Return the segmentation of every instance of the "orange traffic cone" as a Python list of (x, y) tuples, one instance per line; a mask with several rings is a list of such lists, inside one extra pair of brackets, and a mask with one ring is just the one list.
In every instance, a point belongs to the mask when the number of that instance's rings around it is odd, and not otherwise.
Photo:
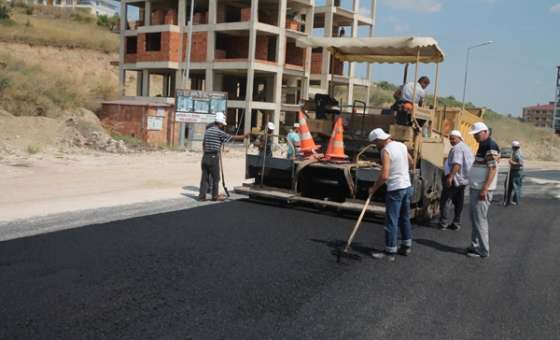
[(309, 129), (306, 121), (305, 114), (300, 109), (298, 120), (299, 118), (300, 142), (300, 149), (304, 156), (309, 156), (314, 154), (319, 147), (315, 144)]
[(325, 160), (339, 161), (343, 161), (349, 158), (344, 152), (343, 131), (343, 119), (340, 115), (335, 122), (333, 130), (328, 146), (325, 156)]

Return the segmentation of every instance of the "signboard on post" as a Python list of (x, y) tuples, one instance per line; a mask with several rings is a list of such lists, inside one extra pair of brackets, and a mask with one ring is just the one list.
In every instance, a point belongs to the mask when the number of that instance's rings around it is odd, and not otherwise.
[(225, 114), (227, 105), (227, 93), (225, 92), (186, 90), (181, 90), (179, 89), (175, 92), (177, 93), (176, 102), (176, 121), (186, 123), (210, 123), (214, 122), (217, 112), (221, 112)]

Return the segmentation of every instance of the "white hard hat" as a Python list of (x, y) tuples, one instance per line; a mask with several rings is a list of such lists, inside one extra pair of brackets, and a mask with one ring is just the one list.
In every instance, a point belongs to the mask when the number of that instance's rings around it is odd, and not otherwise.
[(267, 127), (268, 130), (275, 130), (275, 126), (274, 123), (270, 122), (268, 122)]
[(452, 130), (449, 134), (449, 136), (454, 136), (460, 138), (462, 140), (463, 138), (461, 132), (458, 130)]
[(470, 134), (477, 134), (481, 132), (482, 131), (487, 131), (489, 130), (487, 126), (482, 122), (477, 122), (475, 123), (474, 123), (469, 133)]
[(296, 123), (293, 124), (294, 129), (295, 128), (297, 128), (301, 125), (300, 124), (296, 122)]
[(390, 135), (386, 133), (383, 129), (379, 128), (376, 128), (370, 132), (368, 138), (370, 142), (374, 142), (376, 140), (385, 140), (391, 137)]
[(512, 147), (520, 147), (520, 142), (518, 141), (512, 141)]
[(216, 115), (215, 122), (221, 124), (225, 126), (227, 126), (226, 118), (223, 112), (217, 112)]

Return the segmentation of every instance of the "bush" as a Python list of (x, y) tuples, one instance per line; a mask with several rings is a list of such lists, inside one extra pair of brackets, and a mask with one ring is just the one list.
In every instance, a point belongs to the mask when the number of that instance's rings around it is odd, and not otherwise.
[(0, 20), (9, 20), (11, 17), (11, 9), (5, 1), (1, 0), (0, 1)]
[(37, 154), (39, 151), (40, 153), (40, 146), (33, 144), (27, 146), (26, 150), (30, 155)]

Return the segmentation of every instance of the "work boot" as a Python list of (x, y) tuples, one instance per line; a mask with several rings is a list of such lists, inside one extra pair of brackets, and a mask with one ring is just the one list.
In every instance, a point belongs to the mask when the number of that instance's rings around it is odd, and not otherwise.
[(395, 260), (395, 253), (383, 252), (377, 252), (375, 251), (371, 253), (371, 256), (375, 259), (380, 260), (385, 259), (390, 262), (396, 261)]
[(451, 230), (456, 231), (460, 230), (461, 229), (461, 225), (458, 223), (452, 223), (448, 228)]
[(443, 231), (448, 229), (448, 225), (445, 224), (441, 222), (438, 223), (438, 228)]
[(409, 256), (411, 253), (411, 247), (405, 246), (401, 246), (398, 250), (398, 254), (404, 256)]
[(197, 199), (198, 201), (203, 202), (207, 201), (207, 198), (205, 197), (200, 197), (200, 195)]
[(216, 197), (214, 197), (213, 196), (212, 201), (221, 202), (225, 201), (225, 199), (224, 195), (220, 194)]

